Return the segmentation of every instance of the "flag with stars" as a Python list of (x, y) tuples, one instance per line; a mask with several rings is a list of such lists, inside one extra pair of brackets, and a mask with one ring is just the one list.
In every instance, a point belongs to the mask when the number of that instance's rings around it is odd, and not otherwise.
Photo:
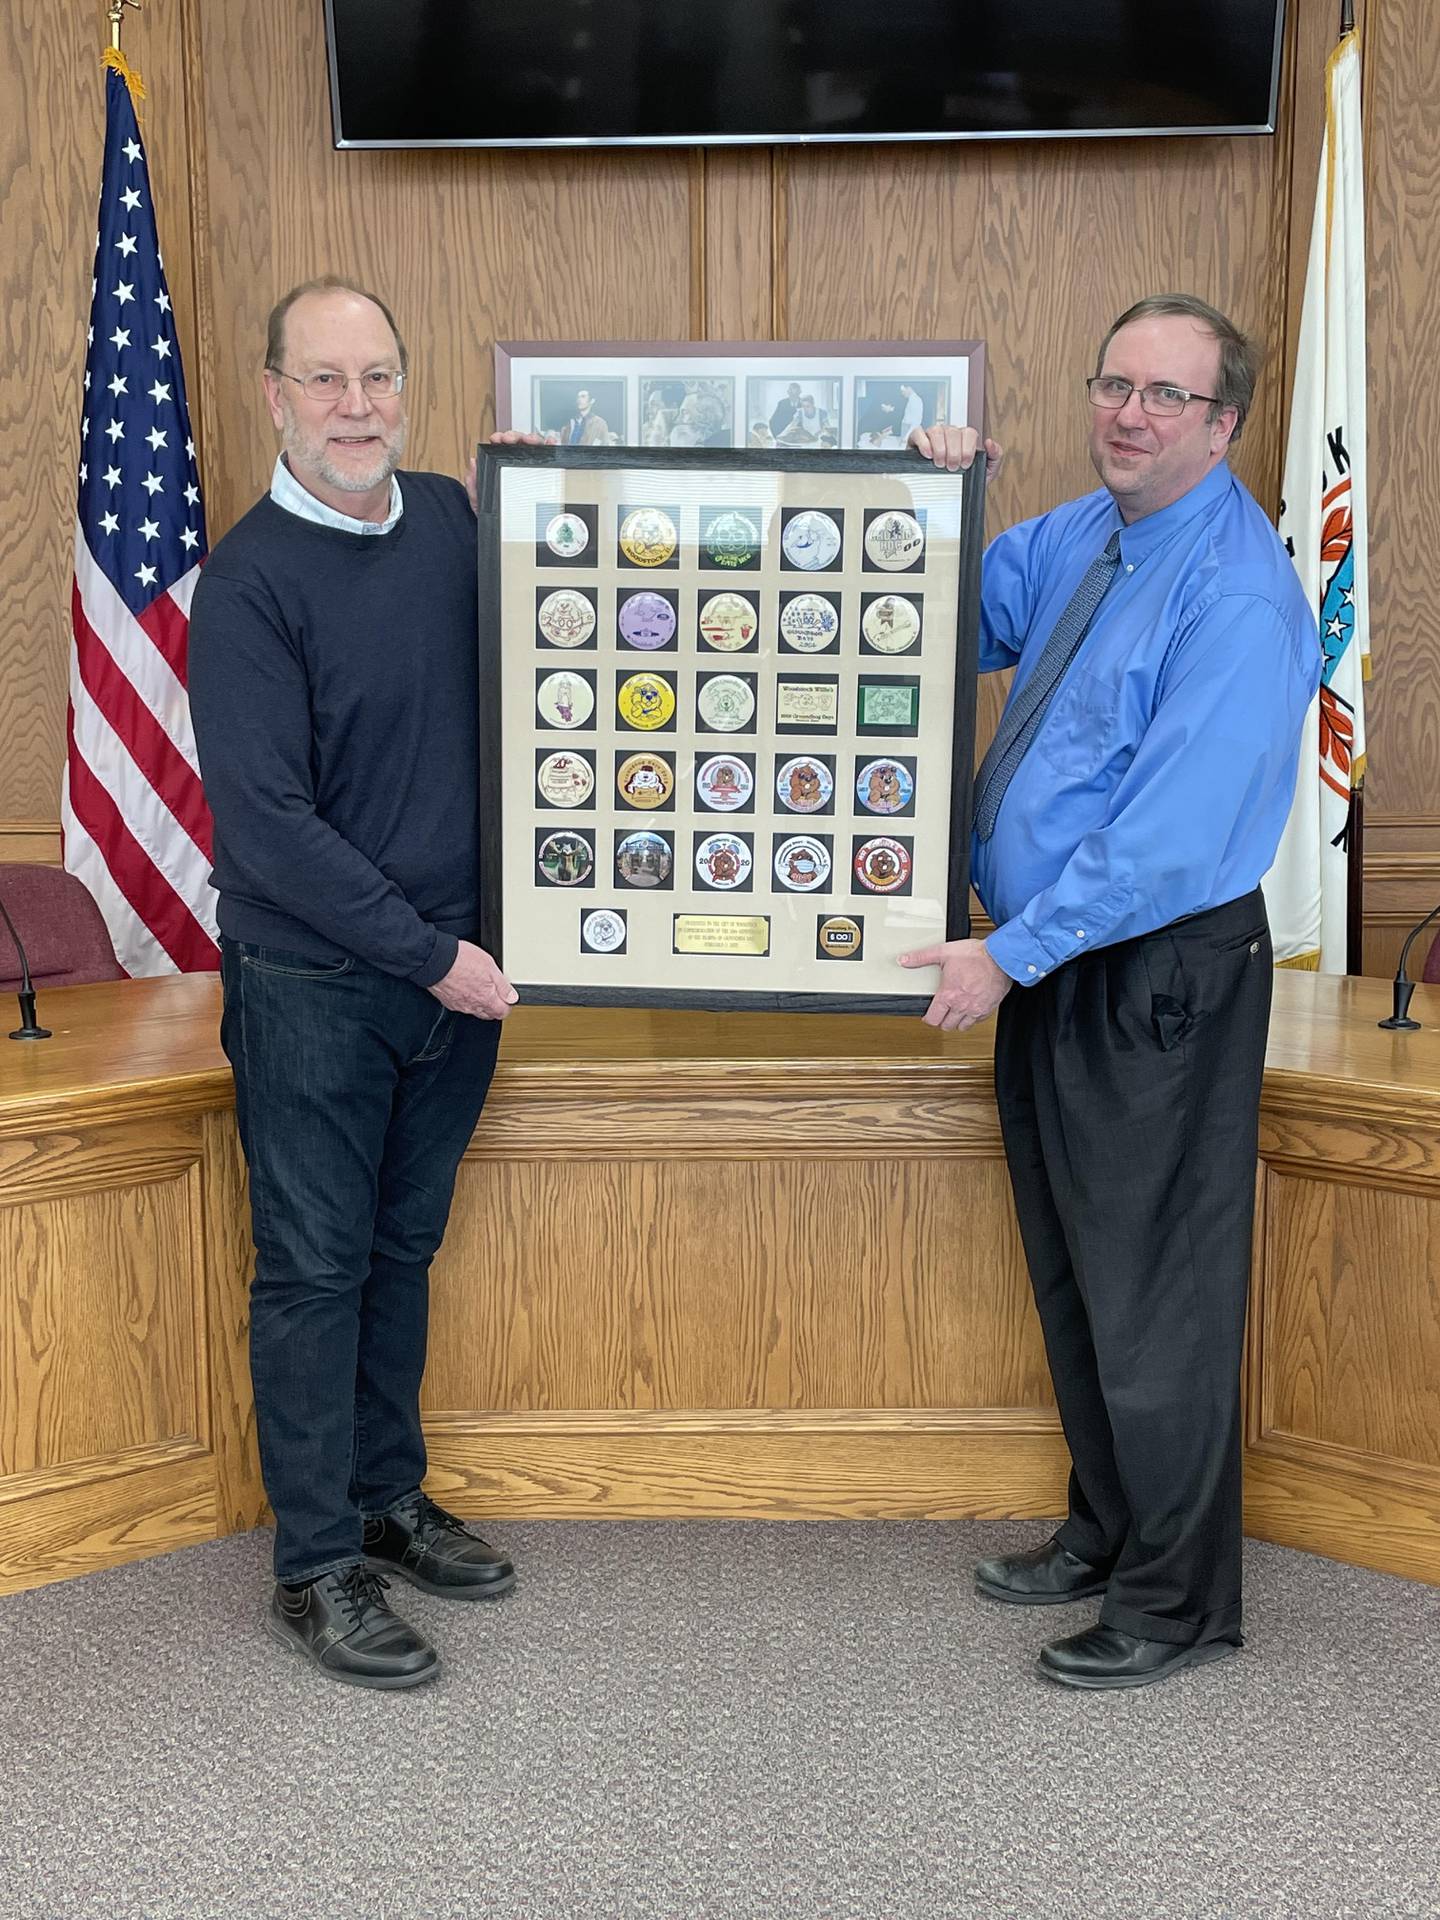
[(218, 966), (214, 894), (209, 884), (211, 821), (202, 791), (186, 690), (189, 605), (206, 547), (204, 516), (173, 315), (158, 245), (147, 164), (126, 80), (114, 69), (107, 72), (106, 132), (80, 435), (67, 749), (62, 806), (65, 867), (81, 879), (101, 907), (120, 963), (131, 976), (211, 970)]
[(1323, 655), (1320, 690), (1307, 719), (1295, 798), (1274, 867), (1264, 882), (1278, 963), (1344, 973), (1349, 941), (1349, 842), (1355, 816), (1351, 798), (1363, 779), (1366, 764), (1364, 690), (1369, 675), (1370, 635), (1367, 586), (1365, 272), (1359, 39), (1353, 31), (1344, 34), (1326, 66), (1327, 114), (1302, 311), (1279, 525), (1319, 624)]

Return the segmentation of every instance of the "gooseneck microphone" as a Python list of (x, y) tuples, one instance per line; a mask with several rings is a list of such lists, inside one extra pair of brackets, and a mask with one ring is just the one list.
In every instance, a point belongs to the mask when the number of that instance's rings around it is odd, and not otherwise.
[(1393, 985), (1393, 1010), (1391, 1016), (1376, 1023), (1380, 1028), (1395, 1030), (1418, 1030), (1421, 1024), (1407, 1016), (1415, 984), (1409, 978), (1406, 968), (1409, 952), (1418, 935), (1440, 916), (1439, 904), (1425, 918), (1412, 929), (1403, 946)]
[(0, 915), (9, 931), (20, 959), (21, 975), (21, 987), (18, 995), (22, 1025), (7, 1036), (12, 1040), (38, 1040), (51, 1037), (51, 1031), (40, 1027), (36, 1021), (36, 998), (23, 945), (3, 901), (0, 901)]

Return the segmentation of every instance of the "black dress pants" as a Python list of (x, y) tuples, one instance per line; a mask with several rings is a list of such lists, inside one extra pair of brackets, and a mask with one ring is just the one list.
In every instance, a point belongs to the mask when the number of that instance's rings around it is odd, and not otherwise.
[(1057, 1537), (1074, 1554), (1111, 1575), (1101, 1621), (1142, 1637), (1180, 1644), (1238, 1638), (1241, 1622), (1241, 1361), (1249, 1276), (1258, 1144), (1258, 1110), (1271, 996), (1272, 953), (1262, 893), (1258, 891), (1139, 938), (1083, 954), (1029, 989), (1012, 990), (999, 1009), (996, 1042), (997, 1099), (1020, 1227), (1072, 1467), (1068, 1518)]

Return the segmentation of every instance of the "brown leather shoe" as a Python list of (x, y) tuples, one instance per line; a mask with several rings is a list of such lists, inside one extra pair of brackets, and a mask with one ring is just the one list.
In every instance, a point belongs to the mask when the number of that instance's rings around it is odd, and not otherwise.
[(359, 1563), (321, 1577), (299, 1589), (277, 1583), (266, 1620), (267, 1630), (277, 1641), (311, 1661), (327, 1677), (351, 1685), (382, 1689), (400, 1689), (419, 1685), (439, 1671), (439, 1655), (431, 1643), (390, 1609), (384, 1593), (389, 1583)]
[(1080, 1633), (1045, 1645), (1039, 1657), (1039, 1669), (1047, 1678), (1073, 1688), (1103, 1690), (1141, 1687), (1161, 1681), (1186, 1668), (1217, 1661), (1239, 1651), (1244, 1642), (1240, 1638), (1185, 1645), (1140, 1638), (1115, 1627), (1101, 1624)]
[(988, 1598), (1015, 1605), (1058, 1605), (1105, 1593), (1109, 1576), (1075, 1556), (1053, 1539), (1042, 1547), (1022, 1553), (985, 1559), (975, 1569), (976, 1591)]
[(462, 1599), (496, 1598), (514, 1586), (515, 1571), (507, 1556), (488, 1545), (461, 1522), (420, 1492), (384, 1515), (369, 1518), (364, 1522), (363, 1549), (369, 1567), (398, 1575), (425, 1593)]

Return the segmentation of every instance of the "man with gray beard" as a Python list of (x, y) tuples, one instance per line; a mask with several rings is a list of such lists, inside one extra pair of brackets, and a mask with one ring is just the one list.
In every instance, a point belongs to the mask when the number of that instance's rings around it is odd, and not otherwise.
[(476, 939), (478, 925), (476, 524), (463, 486), (441, 475), (398, 471), (406, 432), (407, 353), (388, 306), (359, 287), (331, 277), (292, 289), (271, 314), (263, 381), (270, 416), (283, 439), (269, 491), (215, 548), (196, 588), (190, 630), (189, 693), (214, 838), (224, 997), (222, 1040), (234, 1071), (238, 1122), (249, 1171), (256, 1263), (251, 1302), (251, 1360), (262, 1471), (276, 1520), (275, 1589), (266, 1623), (273, 1636), (336, 1680), (383, 1689), (415, 1686), (437, 1671), (437, 1650), (388, 1606), (386, 1572), (448, 1598), (490, 1598), (514, 1584), (511, 1563), (425, 1496), (419, 1392), (426, 1351), (429, 1267), (445, 1229), (455, 1177), (493, 1074), (500, 1024), (517, 995)]

